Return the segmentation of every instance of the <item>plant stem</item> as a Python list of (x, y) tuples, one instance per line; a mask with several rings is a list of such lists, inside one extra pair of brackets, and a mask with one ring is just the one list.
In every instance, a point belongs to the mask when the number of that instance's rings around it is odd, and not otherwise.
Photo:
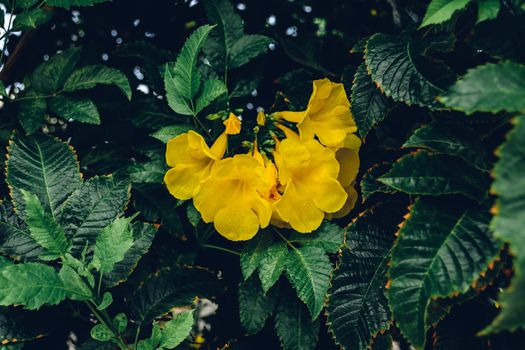
[(117, 342), (117, 343), (121, 350), (128, 350), (127, 346), (120, 336), (115, 330), (111, 322), (108, 322), (107, 319), (109, 317), (106, 312), (106, 319), (99, 313), (95, 306), (93, 301), (91, 300), (87, 300), (89, 301), (84, 301), (84, 302), (100, 323), (105, 325), (113, 334)]
[(206, 248), (209, 248), (214, 249), (232, 254), (239, 256), (241, 255), (239, 252), (222, 247), (209, 244), (203, 244), (202, 246)]
[(284, 242), (292, 248), (292, 249), (297, 250), (297, 248), (285, 237), (274, 227), (272, 225), (272, 228), (280, 237)]
[(137, 328), (134, 341), (134, 346), (132, 347), (136, 350), (137, 348), (139, 338), (141, 329), (141, 328), (140, 324)]

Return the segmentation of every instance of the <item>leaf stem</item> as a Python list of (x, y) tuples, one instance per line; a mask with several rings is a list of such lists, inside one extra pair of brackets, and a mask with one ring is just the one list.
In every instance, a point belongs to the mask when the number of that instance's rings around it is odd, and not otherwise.
[(232, 254), (239, 256), (241, 255), (239, 252), (222, 247), (209, 244), (203, 244), (202, 247), (214, 249)]
[(277, 233), (284, 242), (292, 248), (292, 249), (297, 250), (297, 248), (287, 239), (274, 227), (272, 226), (273, 231)]
[(134, 344), (133, 348), (136, 350), (137, 348), (139, 338), (140, 334), (141, 328), (140, 324), (137, 328), (134, 340)]

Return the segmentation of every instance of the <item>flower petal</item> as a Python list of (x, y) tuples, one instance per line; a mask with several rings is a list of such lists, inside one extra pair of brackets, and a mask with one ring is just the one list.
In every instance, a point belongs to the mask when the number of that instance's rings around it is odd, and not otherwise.
[(285, 190), (281, 198), (275, 203), (275, 207), (280, 217), (285, 221), (289, 223), (291, 227), (299, 232), (304, 233), (311, 232), (319, 227), (323, 219), (324, 214), (314, 203), (309, 197), (307, 193), (300, 193), (292, 182)]
[(255, 212), (239, 203), (232, 202), (230, 205), (223, 208), (216, 213), (214, 220), (214, 226), (219, 233), (226, 238), (233, 241), (242, 241), (251, 239), (257, 232), (259, 228), (259, 220)]

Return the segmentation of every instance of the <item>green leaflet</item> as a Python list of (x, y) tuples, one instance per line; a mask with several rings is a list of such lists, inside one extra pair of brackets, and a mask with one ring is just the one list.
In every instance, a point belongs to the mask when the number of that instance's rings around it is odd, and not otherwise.
[(298, 296), (307, 306), (310, 312), (312, 321), (317, 319), (324, 305), (325, 296), (329, 286), (332, 269), (332, 265), (328, 257), (322, 248), (311, 246), (304, 246), (304, 247), (292, 249), (288, 255), (286, 263), (286, 270), (288, 278), (294, 287)]
[(101, 323), (99, 323), (92, 327), (91, 331), (90, 332), (91, 337), (96, 340), (102, 342), (107, 342), (113, 338), (114, 336), (110, 329), (105, 325)]
[(354, 349), (359, 350), (368, 348), (379, 333), (389, 328), (391, 318), (385, 293), (385, 287), (387, 280), (386, 272), (388, 268), (389, 253), (394, 241), (397, 225), (402, 219), (401, 215), (396, 208), (400, 208), (400, 204), (389, 202), (367, 211), (348, 227), (347, 248), (343, 249), (338, 266), (332, 278), (327, 309), (327, 323), (334, 336), (336, 343), (348, 350)]
[(262, 35), (245, 35), (238, 39), (232, 47), (230, 53), (228, 68), (231, 69), (237, 68), (247, 63), (254, 58), (268, 51), (269, 44), (273, 43), (273, 40), (266, 36)]
[(429, 5), (426, 13), (420, 28), (433, 24), (438, 24), (449, 20), (455, 12), (466, 7), (470, 2), (472, 0), (433, 0)]
[(240, 259), (240, 264), (242, 273), (245, 281), (247, 280), (259, 266), (262, 260), (265, 257), (265, 253), (267, 249), (271, 244), (273, 240), (271, 233), (267, 232), (263, 232), (257, 235), (246, 244), (241, 254)]
[[(140, 325), (147, 324), (157, 317), (163, 315), (176, 306), (192, 306), (195, 297), (212, 297), (217, 292), (217, 279), (214, 274), (204, 269), (194, 268), (183, 268), (175, 267), (173, 268), (166, 268), (157, 273), (150, 276), (144, 282), (135, 292), (129, 300), (130, 304), (131, 318)], [(172, 282), (177, 280), (177, 284)]]
[(20, 31), (33, 29), (49, 21), (53, 16), (54, 12), (46, 9), (36, 8), (25, 12), (18, 14), (13, 22), (13, 26), (12, 30), (16, 31)]
[(422, 107), (435, 108), (441, 107), (435, 98), (444, 92), (447, 87), (453, 82), (454, 76), (449, 68), (439, 62), (430, 60), (421, 54), (421, 48), (419, 44), (406, 38), (387, 35), (379, 33), (372, 36), (368, 41), (366, 47), (365, 60), (367, 69), (376, 85), (389, 97), (398, 102), (403, 102), (409, 105), (415, 104)]
[(75, 270), (67, 265), (63, 265), (59, 273), (61, 279), (66, 290), (66, 297), (70, 299), (79, 301), (92, 299), (93, 295), (90, 289)]
[(38, 196), (46, 212), (47, 210), (55, 219), (63, 203), (70, 194), (81, 185), (79, 166), (74, 153), (67, 144), (48, 136), (38, 135), (31, 137), (21, 137), (16, 133), (10, 141), (9, 152), (9, 158), (7, 162), (7, 175), (6, 180), (11, 190), (12, 199), (18, 214), (21, 218), (25, 217), (22, 194), (22, 190), (26, 190)]
[(164, 127), (157, 131), (149, 135), (165, 143), (167, 143), (170, 139), (174, 138), (179, 135), (187, 132), (194, 129), (194, 126), (187, 124), (174, 124), (176, 125), (171, 125)]
[(161, 335), (160, 343), (159, 345), (161, 349), (173, 349), (179, 345), (189, 334), (193, 326), (194, 321), (193, 316), (193, 311), (184, 311), (176, 316), (174, 319), (167, 322), (162, 330)]
[(514, 119), (514, 128), (509, 134), (507, 140), (498, 150), (499, 159), (494, 169), (495, 180), (491, 189), (499, 196), (496, 202), (497, 211), (491, 222), (491, 228), (497, 238), (510, 244), (510, 251), (514, 257), (514, 265), (515, 273), (509, 288), (500, 294), (499, 300), (502, 306), (502, 310), (491, 325), (484, 330), (484, 334), (506, 330), (512, 331), (525, 326), (525, 301), (522, 294), (525, 289), (525, 255), (523, 249), (525, 242), (523, 237), (525, 210), (525, 181), (523, 176), (525, 169), (525, 117), (519, 116)]
[(261, 286), (264, 293), (266, 294), (270, 289), (278, 280), (285, 269), (285, 263), (287, 259), (288, 251), (288, 245), (283, 241), (279, 241), (268, 247), (264, 253), (264, 255), (259, 264), (259, 278), (261, 282)]
[(199, 93), (196, 97), (195, 113), (197, 114), (199, 113), (212, 102), (220, 96), (228, 93), (227, 88), (225, 84), (221, 81), (216, 79), (210, 79), (205, 81)]
[(377, 193), (387, 193), (391, 194), (397, 192), (397, 190), (386, 185), (379, 181), (379, 178), (386, 173), (391, 168), (390, 164), (386, 163), (378, 163), (369, 168), (363, 176), (360, 185), (361, 189), (362, 201), (364, 202), (374, 194)]
[(477, 0), (478, 10), (478, 18), (477, 23), (479, 23), (488, 20), (495, 19), (498, 15), (501, 5), (499, 0)]
[(130, 101), (132, 92), (127, 78), (123, 73), (116, 69), (107, 67), (102, 65), (92, 65), (83, 67), (73, 72), (67, 79), (64, 84), (63, 90), (69, 92), (92, 88), (99, 84), (110, 85), (116, 85)]
[(63, 7), (67, 9), (68, 9), (72, 6), (92, 6), (98, 3), (106, 2), (112, 0), (46, 0), (46, 3), (51, 6)]
[(104, 292), (102, 299), (99, 305), (97, 305), (97, 309), (101, 311), (104, 310), (110, 306), (113, 302), (113, 297), (111, 293), (109, 292)]
[(281, 344), (283, 350), (313, 350), (316, 345), (318, 337), (320, 325), (319, 319), (312, 321), (309, 313), (304, 304), (302, 304), (292, 292), (286, 289), (280, 293), (278, 304), (276, 308), (275, 323), (275, 329)]
[(428, 306), (431, 300), (438, 297), (446, 297), (456, 293), (466, 293), (470, 286), (497, 256), (501, 245), (494, 240), (488, 228), (490, 217), (487, 208), (465, 209), (465, 204), (428, 198), (420, 198), (414, 204), (407, 219), (399, 232), (399, 237), (393, 249), (389, 273), (391, 284), (387, 294), (390, 306), (398, 326), (414, 347), (423, 348), (427, 331), (430, 326), (428, 320)]
[(113, 325), (117, 331), (117, 332), (122, 333), (127, 329), (128, 324), (128, 320), (127, 316), (123, 313), (119, 313), (114, 317), (113, 322), (112, 320)]
[(359, 135), (364, 138), (373, 127), (387, 116), (391, 103), (389, 99), (376, 87), (367, 71), (365, 63), (362, 63), (356, 71), (352, 85), (351, 100), (351, 111), (357, 125)]
[(26, 225), (15, 213), (11, 203), (5, 200), (0, 205), (0, 253), (14, 258), (28, 260), (37, 258), (42, 253), (43, 249), (30, 235)]
[(411, 147), (420, 148), (424, 148), (434, 152), (456, 156), (460, 157), (482, 170), (488, 170), (487, 157), (487, 153), (478, 135), (471, 129), (465, 126), (458, 128), (456, 124), (432, 123), (417, 129), (403, 145), (404, 148)]
[(68, 198), (58, 216), (58, 221), (64, 228), (66, 234), (72, 241), (72, 253), (77, 256), (84, 249), (86, 242), (93, 244), (99, 233), (117, 217), (122, 215), (129, 199), (130, 195), (130, 187), (129, 182), (118, 180), (111, 176), (96, 176), (87, 180)]
[(247, 335), (251, 335), (259, 333), (265, 325), (266, 321), (273, 313), (277, 301), (278, 293), (278, 288), (272, 288), (266, 295), (261, 288), (261, 284), (259, 280), (256, 276), (252, 276), (247, 280), (240, 283), (238, 291), (239, 309), (240, 321)]
[(439, 99), (445, 106), (470, 114), (477, 112), (486, 112), (497, 113), (501, 111), (516, 112), (521, 112), (525, 111), (525, 65), (519, 64), (508, 61), (495, 64), (489, 63), (471, 69), (446, 92)]
[(46, 249), (43, 255), (47, 259), (54, 260), (68, 252), (70, 248), (70, 243), (66, 238), (64, 231), (51, 215), (50, 217), (44, 210), (37, 196), (30, 193), (22, 189), (22, 195), (24, 200), (25, 214), (25, 221), (28, 227), (31, 237), (41, 246)]
[(79, 122), (91, 124), (100, 124), (100, 116), (97, 108), (91, 99), (83, 98), (76, 98), (60, 95), (59, 96), (53, 97), (48, 102), (50, 110), (58, 116), (67, 120), (71, 119)]
[(426, 151), (420, 151), (414, 154), (410, 154), (402, 157), (395, 163), (390, 171), (378, 179), (381, 183), (398, 190), (409, 194), (430, 195), (434, 196), (458, 193), (479, 201), (487, 197), (488, 180), (485, 173), (473, 167), (468, 163), (459, 158), (445, 155), (430, 153)]
[(23, 101), (19, 101), (18, 114), (18, 118), (24, 130), (27, 134), (31, 134), (38, 130), (42, 124), (47, 110), (47, 106), (46, 99), (38, 97), (36, 93), (30, 92), (25, 95), (30, 99)]
[[(31, 82), (35, 91), (41, 94), (49, 94), (54, 93), (60, 90), (74, 69), (80, 57), (81, 49), (79, 48), (71, 48), (51, 57), (48, 61), (43, 63), (36, 68), (32, 75)], [(48, 5), (51, 5), (48, 0)]]
[(304, 234), (292, 231), (287, 239), (292, 243), (298, 243), (303, 246), (312, 246), (322, 248), (327, 253), (337, 253), (343, 244), (345, 235), (344, 229), (337, 225), (328, 221), (323, 221), (320, 227), (313, 232)]
[(102, 230), (95, 243), (93, 251), (93, 259), (91, 265), (101, 273), (101, 274), (111, 272), (116, 264), (124, 259), (126, 253), (133, 244), (133, 236), (129, 227), (129, 225), (133, 217), (129, 218), (122, 217), (116, 219)]

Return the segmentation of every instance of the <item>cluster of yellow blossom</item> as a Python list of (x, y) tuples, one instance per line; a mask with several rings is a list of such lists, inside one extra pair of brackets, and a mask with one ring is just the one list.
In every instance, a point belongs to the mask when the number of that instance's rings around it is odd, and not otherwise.
[[(324, 218), (330, 219), (345, 216), (353, 207), (357, 198), (354, 182), (359, 166), (358, 151), (362, 141), (354, 134), (357, 129), (350, 111), (350, 104), (342, 84), (324, 79), (313, 81), (313, 91), (306, 110), (299, 112), (284, 111), (273, 114), (274, 126), (284, 132), (285, 138), (280, 140), (275, 138), (276, 144), (272, 153), (273, 161), (266, 155), (260, 152), (256, 141), (252, 150), (246, 154), (238, 154), (224, 158), (228, 135), (238, 134), (241, 129), (241, 121), (232, 113), (224, 123), (226, 129), (209, 148), (202, 136), (192, 130), (168, 141), (166, 156), (167, 163), (171, 168), (166, 174), (164, 179), (170, 193), (175, 197), (183, 200), (193, 198), (194, 205), (206, 223), (213, 222), (217, 231), (226, 238), (234, 241), (251, 239), (260, 229), (272, 224), (279, 227), (288, 227), (302, 233), (310, 232), (318, 228)], [(278, 120), (296, 123), (298, 133), (282, 124)], [(266, 122), (264, 112), (257, 115), (257, 124), (262, 126)]]

